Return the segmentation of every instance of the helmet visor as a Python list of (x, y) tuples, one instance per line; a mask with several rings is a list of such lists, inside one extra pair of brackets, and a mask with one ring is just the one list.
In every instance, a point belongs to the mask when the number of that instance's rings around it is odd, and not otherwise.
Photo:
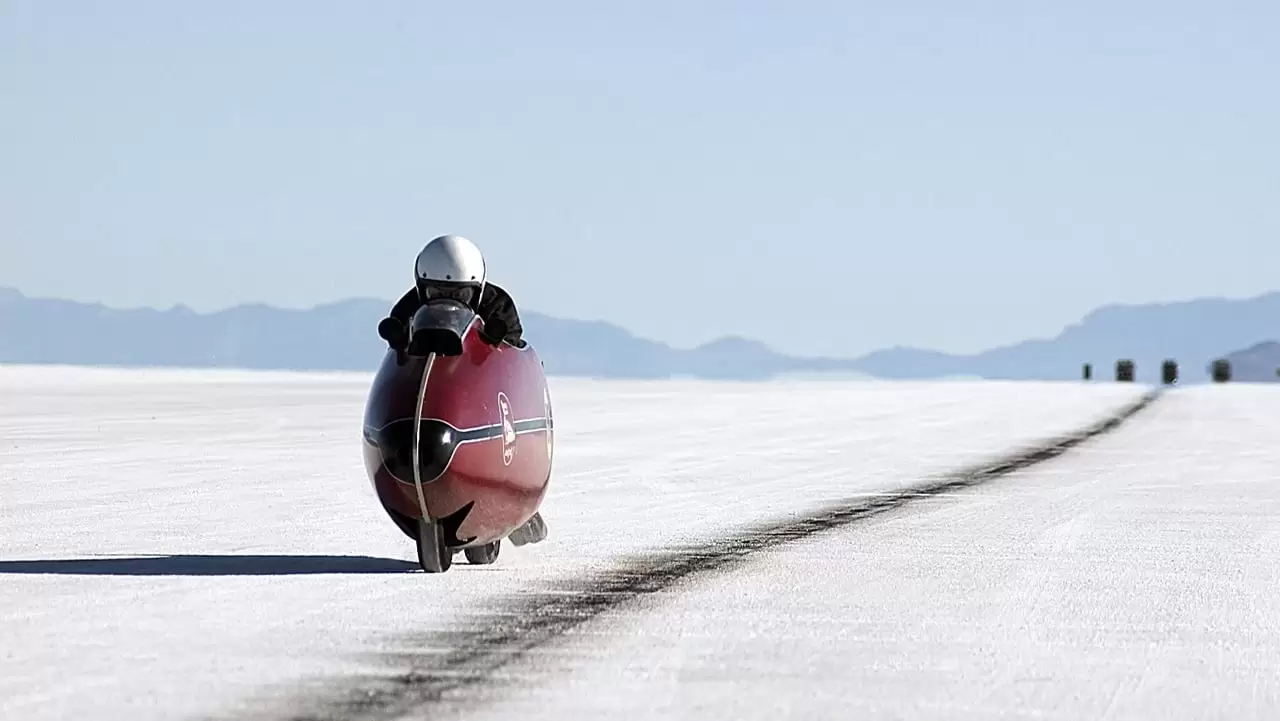
[(478, 298), (479, 288), (474, 285), (470, 285), (442, 283), (424, 283), (419, 286), (423, 302), (429, 302), (439, 300), (454, 300), (473, 308)]

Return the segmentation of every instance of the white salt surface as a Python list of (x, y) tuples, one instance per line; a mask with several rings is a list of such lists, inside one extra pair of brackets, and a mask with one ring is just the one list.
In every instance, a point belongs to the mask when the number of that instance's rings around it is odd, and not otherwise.
[(434, 707), (432, 718), (555, 720), (570, 718), (683, 719), (857, 718), (862, 719), (1200, 719), (1265, 720), (1280, 718), (1280, 443), (1280, 388), (1238, 385), (1175, 390), (1117, 431), (1059, 459), (977, 488), (915, 503), (906, 509), (763, 554), (731, 573), (704, 576), (587, 624), (503, 671), (522, 680), (515, 688), (491, 687), (459, 700), (454, 715)]
[[(457, 566), (442, 576), (416, 572), (412, 544), (385, 518), (365, 476), (358, 443), (368, 376), (0, 367), (0, 718), (145, 719), (228, 713), (312, 676), (363, 671), (357, 659), (390, 633), (438, 630), (482, 600), (607, 565), (620, 554), (708, 536), (764, 517), (787, 514), (827, 501), (890, 488), (1087, 424), (1137, 397), (1142, 387), (1108, 384), (790, 382), (783, 384), (635, 383), (552, 380), (558, 441), (553, 486), (543, 510), (552, 535), (539, 546), (505, 549), (494, 567)], [(886, 543), (881, 553), (907, 559), (909, 538)]]

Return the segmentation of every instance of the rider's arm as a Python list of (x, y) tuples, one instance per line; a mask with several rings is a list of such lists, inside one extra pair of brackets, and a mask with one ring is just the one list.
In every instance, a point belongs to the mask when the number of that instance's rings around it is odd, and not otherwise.
[(481, 318), (487, 322), (493, 318), (500, 319), (506, 330), (503, 340), (517, 347), (524, 347), (522, 336), (523, 330), (516, 307), (509, 293), (497, 285), (487, 283), (480, 304), (479, 313)]
[(388, 316), (379, 323), (378, 330), (379, 336), (385, 340), (392, 349), (403, 350), (408, 337), (407, 330), (412, 315), (421, 305), (416, 288), (413, 288), (400, 299), (392, 308)]
[(413, 315), (421, 305), (421, 302), (416, 288), (411, 288), (392, 308), (388, 316), (395, 319), (407, 326)]

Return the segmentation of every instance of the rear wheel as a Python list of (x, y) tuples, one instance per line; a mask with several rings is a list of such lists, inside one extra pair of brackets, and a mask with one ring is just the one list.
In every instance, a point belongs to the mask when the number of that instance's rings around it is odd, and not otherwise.
[(491, 543), (480, 546), (465, 548), (464, 551), (465, 556), (469, 563), (479, 565), (486, 565), (494, 563), (499, 556), (501, 541), (499, 540)]

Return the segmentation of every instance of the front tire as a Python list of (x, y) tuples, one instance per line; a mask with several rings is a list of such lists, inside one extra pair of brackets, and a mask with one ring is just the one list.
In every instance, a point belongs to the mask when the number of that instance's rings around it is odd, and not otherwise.
[(438, 523), (420, 519), (418, 523), (418, 531), (417, 548), (419, 565), (426, 573), (443, 573), (451, 568), (453, 552), (444, 543), (444, 528)]

